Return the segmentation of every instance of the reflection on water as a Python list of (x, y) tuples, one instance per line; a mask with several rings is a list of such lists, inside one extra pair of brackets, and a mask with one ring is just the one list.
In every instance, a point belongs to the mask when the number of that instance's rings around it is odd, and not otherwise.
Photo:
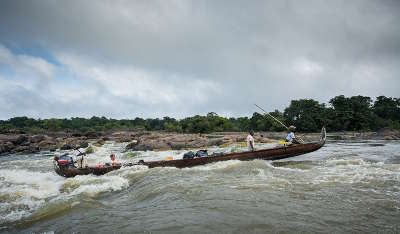
[[(167, 168), (148, 169), (142, 166), (121, 169), (99, 177), (90, 175), (66, 179), (56, 175), (52, 168), (52, 154), (46, 153), (31, 155), (12, 155), (0, 158), (0, 232), (51, 232), (62, 233), (98, 231), (102, 233), (111, 232), (161, 232), (182, 233), (192, 232), (235, 233), (250, 232), (321, 232), (325, 233), (364, 232), (400, 232), (400, 143), (391, 141), (364, 141), (362, 142), (329, 142), (320, 150), (309, 154), (274, 162), (258, 160), (244, 162), (233, 160), (185, 169)], [(185, 151), (122, 153), (125, 144), (115, 143), (108, 143), (102, 147), (96, 148), (95, 153), (89, 156), (89, 163), (95, 164), (108, 161), (108, 154), (117, 152), (120, 161), (125, 162), (162, 159), (168, 156), (179, 159)], [(221, 148), (209, 148), (213, 152), (228, 152), (241, 149), (236, 146)]]

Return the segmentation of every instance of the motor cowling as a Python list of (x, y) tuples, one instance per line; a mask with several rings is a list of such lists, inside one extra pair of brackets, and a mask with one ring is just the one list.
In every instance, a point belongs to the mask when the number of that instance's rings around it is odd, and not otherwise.
[(58, 165), (60, 166), (64, 166), (68, 165), (69, 161), (68, 163), (68, 160), (63, 159), (59, 159), (57, 162)]
[(54, 159), (59, 167), (62, 168), (74, 167), (74, 165), (73, 158), (70, 156), (66, 154), (62, 155), (60, 157), (56, 156), (55, 155)]

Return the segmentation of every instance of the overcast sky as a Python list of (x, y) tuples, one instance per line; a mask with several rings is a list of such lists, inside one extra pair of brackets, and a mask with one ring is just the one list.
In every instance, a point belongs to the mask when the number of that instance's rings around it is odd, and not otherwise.
[(293, 99), (312, 98), (326, 104), (332, 97), (343, 94), (347, 96), (355, 95), (400, 97), (400, 1), (381, 0), (305, 1), (187, 1), (183, 0), (137, 1), (71, 1), (39, 0), (35, 1), (1, 0), (0, 5), (0, 120), (22, 115), (36, 118), (105, 116), (115, 118), (158, 117), (169, 116), (178, 118), (211, 112), (226, 116), (246, 116), (258, 110), (252, 104), (257, 103), (269, 111), (276, 109), (283, 110)]

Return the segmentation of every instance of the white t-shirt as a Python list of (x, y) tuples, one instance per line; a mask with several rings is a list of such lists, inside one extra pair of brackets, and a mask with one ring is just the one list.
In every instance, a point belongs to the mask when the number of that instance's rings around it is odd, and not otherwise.
[(292, 132), (290, 132), (290, 134), (289, 132), (286, 138), (286, 139), (288, 142), (292, 142), (293, 139), (295, 139), (295, 134)]
[(76, 159), (78, 166), (78, 168), (84, 168), (88, 167), (88, 164), (86, 156), (82, 155), (78, 156), (77, 157), (77, 161)]
[[(251, 137), (250, 133), (247, 137), (246, 141), (247, 141), (248, 150), (250, 151), (255, 150), (251, 147), (253, 146), (254, 148), (254, 139), (252, 135)], [(252, 144), (249, 143), (251, 142)]]

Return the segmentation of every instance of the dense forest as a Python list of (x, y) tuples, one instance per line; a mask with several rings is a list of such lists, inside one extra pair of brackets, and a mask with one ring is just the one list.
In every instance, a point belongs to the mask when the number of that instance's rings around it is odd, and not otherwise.
[[(34, 133), (53, 131), (75, 132), (82, 133), (100, 131), (133, 130), (160, 130), (172, 132), (195, 133), (204, 133), (224, 131), (246, 131), (251, 129), (257, 131), (282, 131), (286, 130), (270, 117), (256, 112), (250, 117), (228, 118), (220, 116), (212, 111), (205, 116), (198, 115), (178, 120), (173, 118), (168, 117), (152, 119), (144, 119), (140, 118), (119, 120), (103, 117), (60, 119), (34, 119), (26, 117), (15, 117), (8, 120), (0, 120), (0, 132), (5, 133), (18, 131)], [(328, 105), (324, 104), (312, 99), (308, 99), (292, 100), (289, 106), (282, 112), (277, 110), (269, 113), (287, 125), (295, 125), (299, 131), (306, 132), (312, 132), (319, 131), (322, 126), (326, 126), (328, 131), (361, 131), (376, 130), (385, 127), (396, 129), (400, 129), (400, 99), (382, 96), (377, 97), (374, 102), (370, 97), (362, 96), (358, 96), (346, 97), (342, 95), (334, 97), (330, 100)]]

